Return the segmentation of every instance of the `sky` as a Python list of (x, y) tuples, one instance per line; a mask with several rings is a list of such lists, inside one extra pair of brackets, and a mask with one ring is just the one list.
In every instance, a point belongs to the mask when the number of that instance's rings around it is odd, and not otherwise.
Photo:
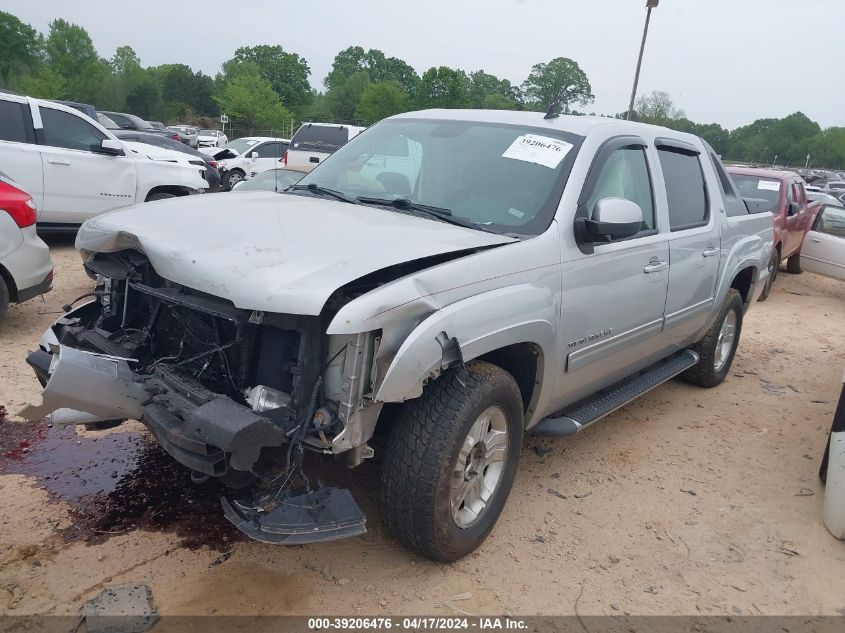
[[(409, 62), (420, 74), (430, 67), (444, 65), (471, 71), (480, 69), (519, 84), (528, 76), (532, 65), (563, 56), (576, 60), (590, 80), (596, 101), (584, 110), (607, 115), (627, 110), (646, 12), (644, 0), (413, 0), (246, 0), (143, 0), (139, 2), (83, 0), (3, 0), (0, 7), (45, 33), (51, 20), (59, 17), (86, 27), (101, 57), (110, 57), (119, 45), (131, 45), (145, 66), (180, 62), (213, 76), (240, 45), (277, 44), (304, 57), (310, 65), (312, 86), (320, 88), (337, 52), (353, 44), (376, 49)], [(731, 129), (764, 117), (781, 117), (800, 110), (824, 127), (845, 125), (845, 0), (662, 0), (652, 15), (638, 95), (661, 89), (694, 121), (719, 123)]]

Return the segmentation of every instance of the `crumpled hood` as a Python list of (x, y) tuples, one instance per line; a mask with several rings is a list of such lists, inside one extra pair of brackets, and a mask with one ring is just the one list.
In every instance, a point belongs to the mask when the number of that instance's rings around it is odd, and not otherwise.
[(84, 254), (135, 249), (144, 252), (158, 274), (176, 283), (232, 301), (239, 308), (317, 316), (334, 290), (367, 274), (397, 264), (440, 254), (512, 242), (513, 238), (478, 231), (384, 209), (349, 204), (322, 198), (266, 192), (206, 194), (143, 204), (98, 215), (81, 226), (75, 245)]

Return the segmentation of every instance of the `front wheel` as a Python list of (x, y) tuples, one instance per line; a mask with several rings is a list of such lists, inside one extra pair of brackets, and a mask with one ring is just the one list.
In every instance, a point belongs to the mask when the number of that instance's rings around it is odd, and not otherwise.
[(523, 437), (523, 412), (520, 391), (513, 377), (501, 367), (475, 360), (462, 369), (451, 370), (429, 385), (421, 397), (406, 404), (390, 434), (385, 450), (381, 488), (381, 508), (386, 527), (399, 542), (412, 551), (435, 561), (452, 562), (467, 555), (481, 545), (495, 524), (503, 508), (515, 478)]
[(244, 173), (238, 170), (234, 170), (227, 173), (224, 180), (226, 189), (232, 190), (236, 184), (244, 179)]
[(683, 380), (702, 387), (714, 387), (722, 382), (729, 371), (736, 352), (741, 332), (743, 315), (743, 301), (738, 291), (732, 287), (729, 291), (718, 316), (706, 334), (692, 349), (697, 352), (700, 358), (699, 362), (683, 374)]
[(787, 259), (787, 272), (791, 274), (800, 274), (803, 272), (801, 267), (800, 258), (800, 252), (796, 252)]

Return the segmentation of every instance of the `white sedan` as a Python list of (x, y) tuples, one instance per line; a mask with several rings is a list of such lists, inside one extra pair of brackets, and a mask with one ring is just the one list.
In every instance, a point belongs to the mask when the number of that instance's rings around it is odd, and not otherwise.
[(218, 130), (204, 129), (200, 129), (198, 135), (198, 143), (199, 147), (221, 147), (228, 143), (228, 138), (224, 133)]
[(800, 263), (803, 270), (840, 280), (845, 281), (845, 207), (830, 205), (825, 205), (818, 214), (812, 228), (806, 235), (800, 252)]

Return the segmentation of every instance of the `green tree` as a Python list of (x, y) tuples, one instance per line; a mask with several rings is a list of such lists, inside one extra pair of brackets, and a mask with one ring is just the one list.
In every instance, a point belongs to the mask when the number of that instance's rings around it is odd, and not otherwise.
[(29, 25), (22, 22), (12, 14), (0, 11), (0, 86), (15, 87), (20, 78), (36, 71), (42, 61), (44, 40), (42, 35)]
[(108, 71), (100, 60), (89, 35), (84, 28), (61, 19), (57, 19), (49, 24), (49, 33), (45, 43), (46, 60), (50, 69), (62, 77), (66, 83), (65, 97), (77, 100), (91, 102), (100, 96)]
[(213, 98), (222, 110), (232, 119), (235, 126), (252, 130), (259, 129), (281, 129), (288, 124), (293, 115), (282, 103), (278, 95), (273, 89), (269, 81), (256, 75), (244, 75), (228, 82), (220, 94)]
[(273, 89), (280, 97), (283, 103), (287, 108), (301, 112), (310, 103), (311, 95), (311, 90), (308, 78), (310, 74), (310, 69), (306, 60), (295, 53), (286, 52), (280, 45), (260, 45), (251, 47), (241, 47), (236, 50), (232, 60), (237, 64), (249, 62), (255, 65), (261, 77), (269, 81)]
[(635, 107), (635, 118), (639, 121), (656, 124), (663, 124), (668, 121), (679, 119), (683, 119), (687, 116), (684, 111), (676, 107), (669, 93), (656, 90), (649, 94), (641, 96), (637, 101)]
[(420, 79), (413, 68), (403, 60), (393, 57), (388, 57), (379, 49), (370, 49), (366, 51), (361, 46), (351, 46), (338, 53), (335, 58), (330, 72), (324, 80), (324, 84), (328, 90), (338, 87), (347, 81), (349, 77), (360, 72), (366, 72), (371, 83), (379, 83), (385, 81), (395, 81), (399, 83), (408, 95), (413, 96)]
[(469, 95), (472, 108), (498, 109), (514, 109), (518, 108), (519, 91), (507, 80), (502, 80), (481, 70), (469, 74)]
[(555, 103), (564, 113), (568, 112), (573, 104), (586, 105), (594, 100), (590, 83), (586, 75), (575, 61), (568, 58), (558, 57), (547, 63), (540, 63), (533, 66), (528, 77), (523, 84), (522, 89), (528, 106), (536, 110), (545, 110)]
[(356, 112), (364, 90), (371, 84), (368, 74), (362, 71), (354, 74), (344, 82), (329, 90), (326, 94), (327, 104), (333, 118), (340, 121), (349, 122), (357, 121)]
[(421, 108), (465, 108), (470, 107), (471, 103), (469, 91), (470, 87), (470, 80), (464, 71), (441, 66), (428, 69), (422, 76), (417, 90), (416, 101), (417, 106)]
[(65, 79), (56, 72), (46, 67), (40, 67), (35, 71), (23, 77), (18, 86), (21, 91), (26, 95), (38, 98), (51, 99), (58, 99), (67, 95), (67, 87)]
[(365, 125), (370, 125), (382, 119), (393, 115), (411, 110), (412, 106), (411, 100), (401, 84), (397, 81), (388, 81), (379, 83), (367, 85), (362, 92), (358, 106), (356, 115)]

